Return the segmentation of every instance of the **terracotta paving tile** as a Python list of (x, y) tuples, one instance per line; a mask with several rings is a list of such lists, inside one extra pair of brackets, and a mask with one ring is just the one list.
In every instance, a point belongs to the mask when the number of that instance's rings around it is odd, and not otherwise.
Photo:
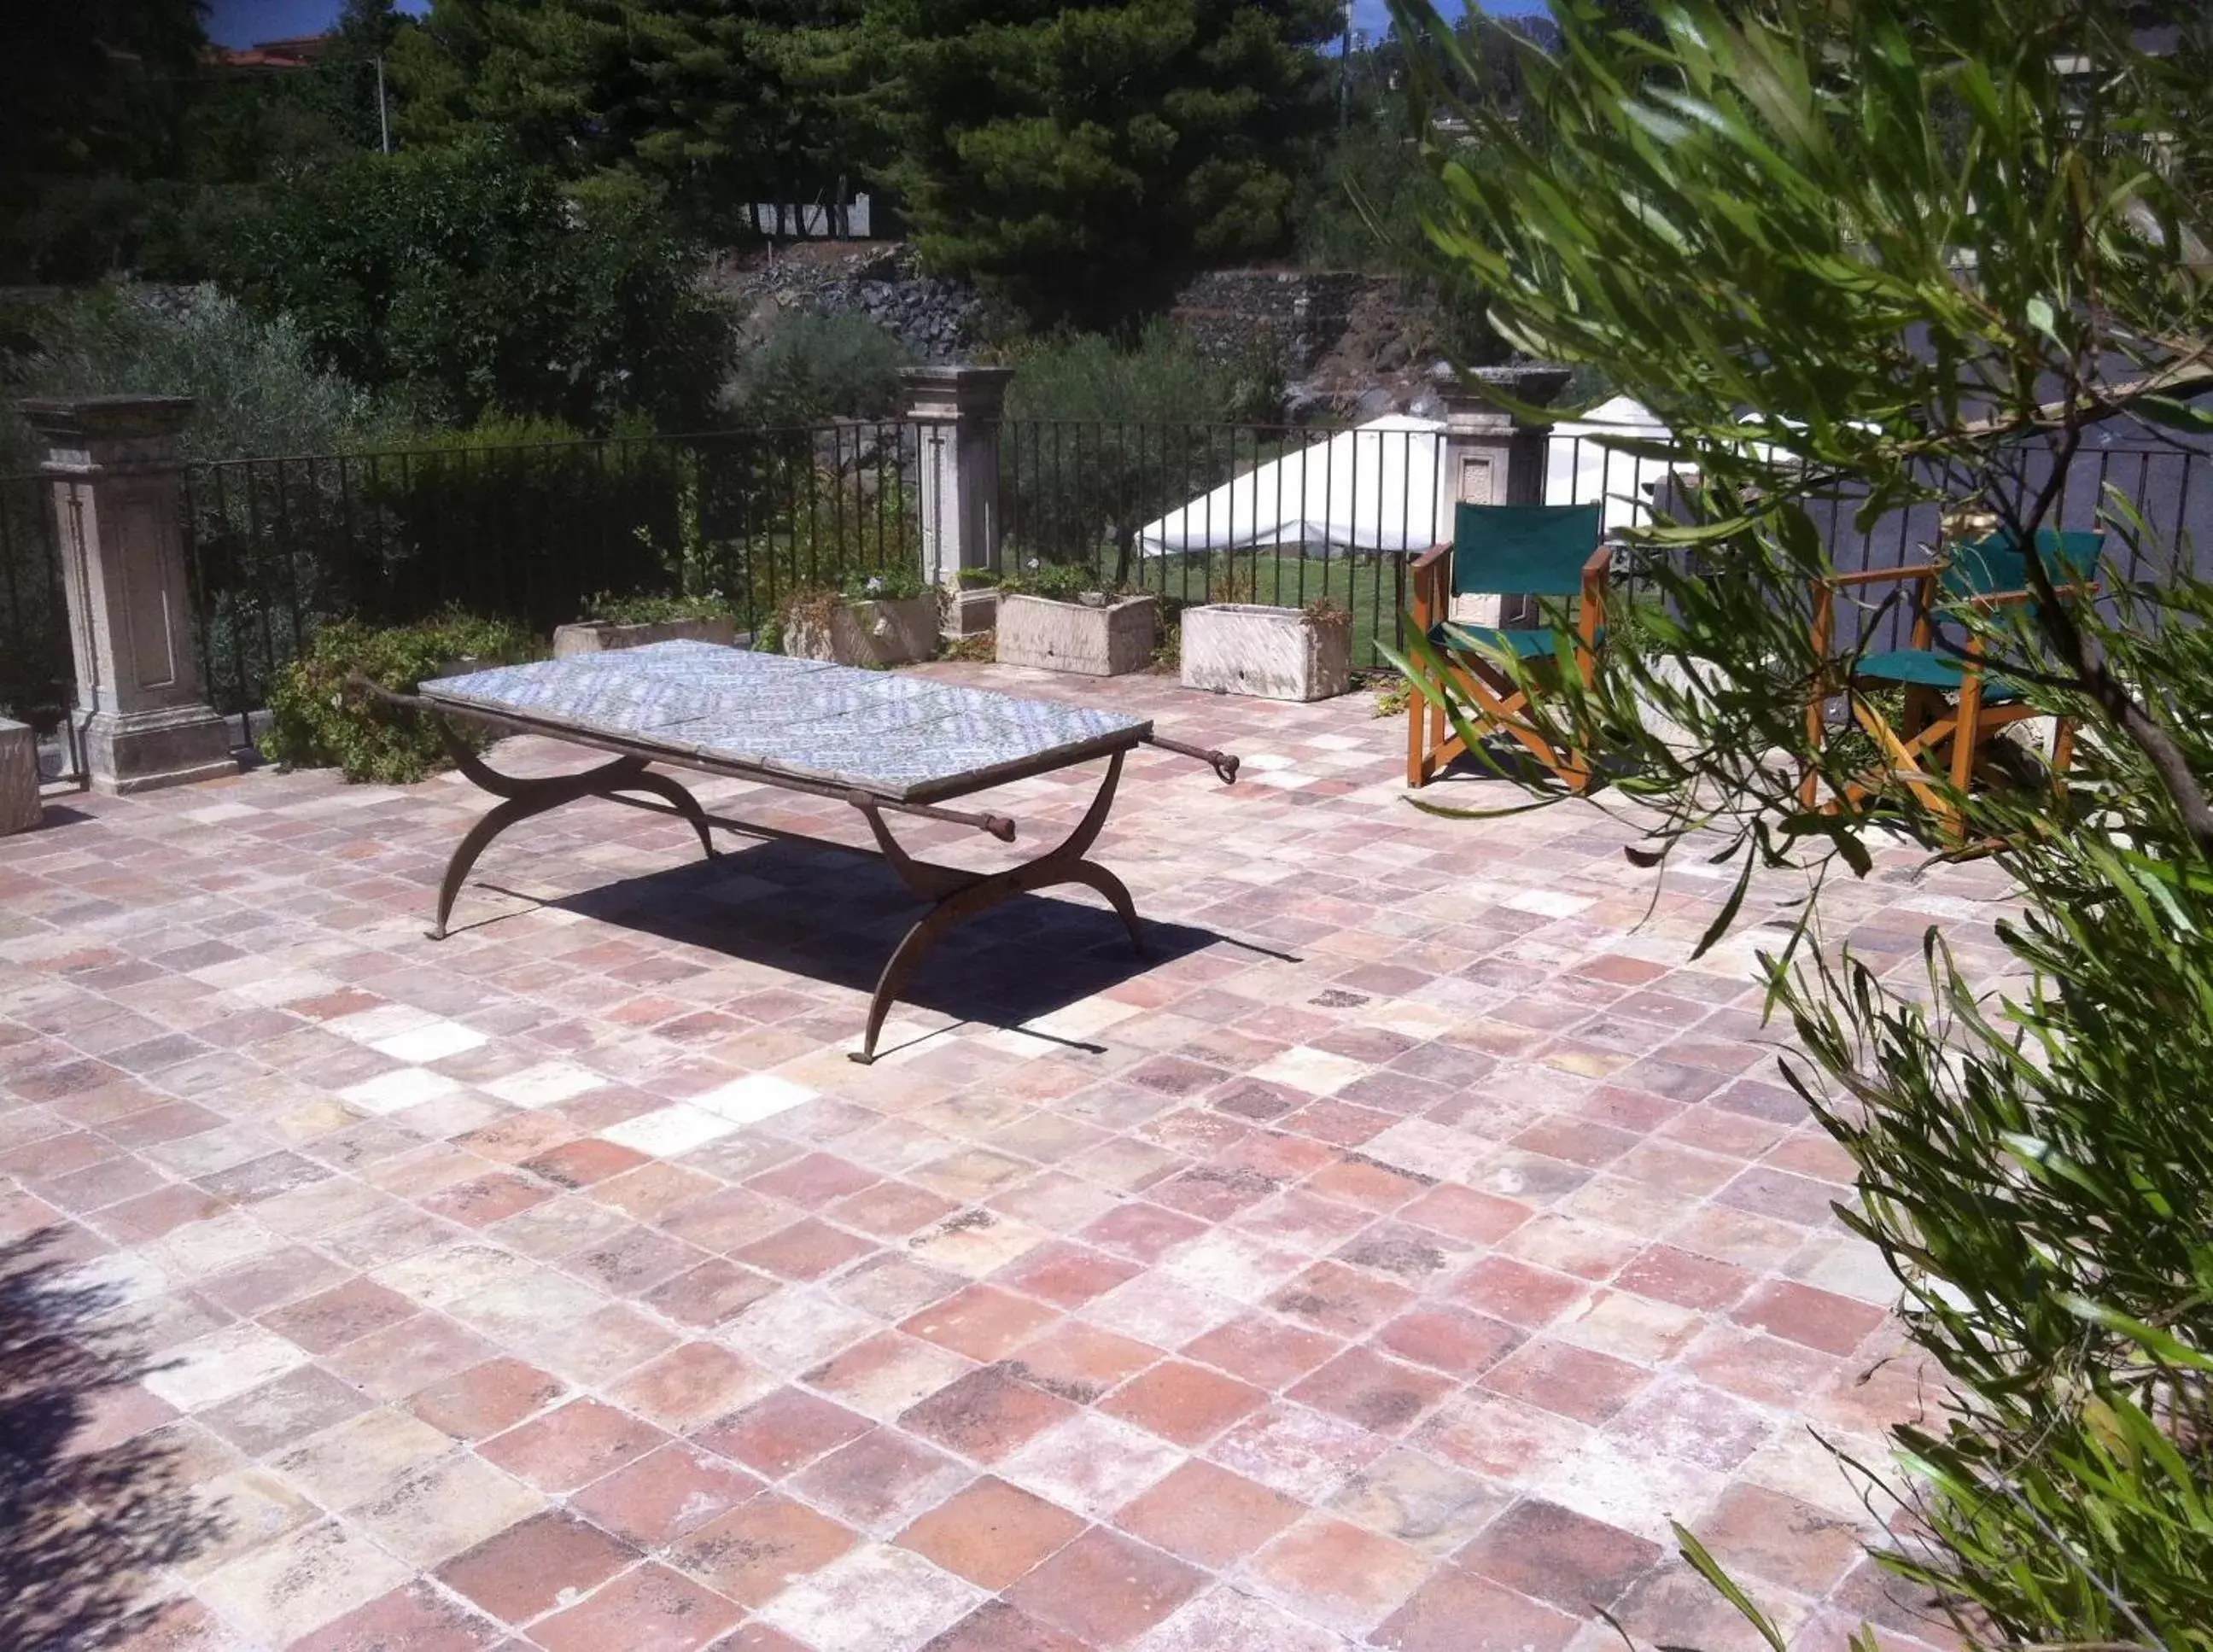
[[(198, 1423), (249, 1455), (259, 1456), (287, 1448), (369, 1408), (372, 1403), (357, 1391), (319, 1366), (308, 1364), (198, 1414)], [(176, 1413), (149, 1395), (144, 1398), (170, 1417)]]
[(1133, 1200), (1087, 1226), (1077, 1236), (1092, 1246), (1125, 1256), (1143, 1265), (1156, 1262), (1172, 1247), (1205, 1231), (1206, 1223), (1191, 1215)]
[(1329, 1515), (1309, 1516), (1283, 1533), (1248, 1563), (1247, 1573), (1278, 1599), (1321, 1623), (1348, 1634), (1358, 1634), (1383, 1620), (1408, 1598), (1430, 1571), (1429, 1559), (1408, 1546)]
[(438, 1569), (438, 1581), (492, 1616), (512, 1624), (524, 1623), (560, 1603), (566, 1594), (591, 1588), (629, 1564), (637, 1551), (604, 1532), (561, 1510), (552, 1510), (511, 1527)]
[(1085, 1529), (1086, 1522), (1079, 1516), (996, 1478), (986, 1475), (914, 1521), (898, 1538), (899, 1544), (923, 1554), (939, 1565), (990, 1591), (1003, 1590)]
[(1100, 1409), (1187, 1447), (1197, 1447), (1266, 1401), (1265, 1392), (1196, 1365), (1177, 1361), (1164, 1361), (1149, 1368), (1100, 1402)]
[(649, 1161), (646, 1155), (616, 1143), (594, 1137), (582, 1137), (550, 1149), (523, 1161), (521, 1167), (556, 1186), (572, 1189), (587, 1188)]
[(574, 1490), (662, 1444), (665, 1437), (659, 1429), (597, 1399), (578, 1399), (483, 1442), (478, 1448), (485, 1458), (542, 1490), (557, 1492)]
[(1488, 1369), (1521, 1344), (1525, 1333), (1506, 1323), (1448, 1305), (1410, 1309), (1383, 1326), (1375, 1337), (1375, 1344), (1395, 1356), (1463, 1378), (1472, 1377)]
[(548, 1652), (607, 1652), (616, 1647), (625, 1652), (695, 1652), (730, 1626), (742, 1615), (741, 1607), (666, 1567), (650, 1562), (609, 1582), (582, 1603), (558, 1612), (533, 1625), (530, 1638)]
[(712, 1258), (687, 1271), (665, 1280), (643, 1295), (643, 1300), (657, 1312), (684, 1325), (703, 1329), (720, 1325), (781, 1288), (777, 1280), (722, 1258)]
[(795, 1388), (783, 1387), (694, 1435), (695, 1442), (738, 1461), (771, 1478), (780, 1478), (864, 1433), (873, 1426), (867, 1418)]
[(660, 1548), (753, 1497), (762, 1489), (762, 1482), (729, 1460), (690, 1444), (676, 1443), (661, 1448), (570, 1496), (567, 1506), (597, 1526), (642, 1548)]
[(1765, 1330), (1776, 1336), (1832, 1354), (1848, 1354), (1883, 1321), (1884, 1316), (1879, 1308), (1788, 1280), (1775, 1280), (1759, 1286), (1734, 1309), (1731, 1317), (1740, 1323)]
[(1734, 1576), (1745, 1579), (1760, 1579), (1810, 1594), (1824, 1594), (1838, 1586), (1864, 1552), (1862, 1534), (1850, 1521), (1758, 1484), (1740, 1484), (1731, 1486), (1697, 1522), (1700, 1539)]
[(1047, 1624), (1042, 1623), (1002, 1600), (987, 1602), (951, 1628), (929, 1642), (921, 1652), (1096, 1652), (1096, 1649)]
[(1027, 1613), (1094, 1646), (1106, 1648), (1124, 1644), (1167, 1617), (1204, 1586), (1204, 1575), (1180, 1562), (1103, 1527), (1094, 1527), (1027, 1574), (1005, 1593), (1008, 1600)]
[(1551, 1503), (1532, 1500), (1519, 1503), (1497, 1518), (1456, 1558), (1460, 1567), (1581, 1616), (1614, 1606), (1631, 1586), (1663, 1558), (1659, 1545)]
[(930, 1341), (888, 1331), (855, 1345), (803, 1375), (808, 1386), (852, 1409), (883, 1420), (896, 1417), (970, 1372), (971, 1362)]
[(1202, 1567), (1223, 1568), (1255, 1551), (1306, 1512), (1305, 1504), (1210, 1462), (1193, 1460), (1123, 1507), (1114, 1520), (1120, 1528)]
[(814, 1281), (846, 1265), (875, 1248), (869, 1242), (809, 1217), (746, 1246), (734, 1253), (735, 1259), (785, 1278)]
[(1261, 1387), (1277, 1391), (1332, 1357), (1344, 1345), (1337, 1339), (1265, 1314), (1247, 1314), (1189, 1343), (1182, 1351), (1188, 1356), (1217, 1367)]
[(775, 1378), (722, 1344), (706, 1342), (686, 1343), (631, 1372), (608, 1389), (608, 1398), (661, 1427), (680, 1434), (736, 1410), (779, 1386)]
[(1616, 1413), (1652, 1378), (1649, 1370), (1592, 1350), (1542, 1338), (1525, 1345), (1484, 1375), (1481, 1386), (1586, 1423), (1601, 1423)]
[(458, 1439), (476, 1440), (501, 1433), (554, 1402), (565, 1392), (565, 1385), (551, 1375), (518, 1360), (501, 1356), (419, 1390), (409, 1401), (410, 1408), (423, 1420)]
[(314, 1354), (325, 1353), (371, 1332), (393, 1326), (418, 1311), (413, 1301), (364, 1277), (356, 1277), (346, 1283), (263, 1314), (261, 1323)]
[(779, 1594), (791, 1578), (820, 1569), (860, 1541), (853, 1531), (774, 1492), (765, 1492), (682, 1538), (667, 1551), (671, 1564), (712, 1589), (750, 1608), (758, 1608)]
[(1152, 1345), (1099, 1328), (1080, 1320), (1070, 1319), (1015, 1351), (1015, 1357), (1004, 1362), (1009, 1375), (1076, 1404), (1089, 1404), (1137, 1372), (1162, 1357), (1162, 1351)]
[(1455, 1567), (1438, 1571), (1370, 1637), (1374, 1645), (1397, 1652), (1563, 1652), (1587, 1620), (1558, 1611)]
[(790, 1478), (793, 1491), (851, 1527), (887, 1536), (924, 1509), (931, 1508), (973, 1476), (972, 1470), (894, 1429), (878, 1429), (839, 1448)]
[(939, 1301), (901, 1325), (901, 1330), (983, 1362), (998, 1359), (1033, 1338), (1060, 1318), (1054, 1311), (1034, 1301), (987, 1283), (976, 1283)]
[(1688, 1308), (1709, 1311), (1724, 1309), (1741, 1298), (1753, 1282), (1753, 1276), (1746, 1269), (1667, 1245), (1655, 1245), (1643, 1252), (1615, 1277), (1614, 1283), (1621, 1289)]
[(1415, 1294), (1405, 1287), (1332, 1261), (1324, 1261), (1302, 1273), (1269, 1299), (1268, 1306), (1320, 1332), (1345, 1338), (1365, 1334), (1411, 1301)]
[(1310, 1503), (1326, 1499), (1387, 1449), (1386, 1441), (1343, 1419), (1280, 1400), (1210, 1445), (1207, 1454), (1212, 1460), (1291, 1497)]
[(351, 1612), (295, 1643), (291, 1652), (480, 1652), (505, 1638), (505, 1631), (419, 1579)]
[(1506, 1507), (1511, 1497), (1494, 1483), (1448, 1465), (1420, 1450), (1404, 1448), (1393, 1450), (1354, 1476), (1328, 1503), (1330, 1512), (1436, 1558), (1456, 1550)]
[(901, 1425), (952, 1450), (985, 1462), (997, 1462), (1075, 1411), (1070, 1402), (1027, 1381), (1012, 1363), (1003, 1362), (972, 1370), (899, 1416)]
[(1429, 1408), (1453, 1389), (1452, 1381), (1435, 1373), (1388, 1359), (1364, 1348), (1354, 1348), (1332, 1360), (1288, 1391), (1288, 1398), (1349, 1420), (1381, 1435), (1403, 1433)]
[[(959, 1208), (955, 1202), (927, 1190), (897, 1181), (881, 1180), (831, 1203), (823, 1213), (838, 1223), (887, 1240), (904, 1237), (944, 1218)], [(748, 1186), (759, 1188), (764, 1183), (758, 1179)]]
[(1027, 1294), (1069, 1308), (1076, 1308), (1136, 1277), (1142, 1269), (1137, 1262), (1070, 1241), (1052, 1241), (1037, 1247), (997, 1275), (999, 1282)]

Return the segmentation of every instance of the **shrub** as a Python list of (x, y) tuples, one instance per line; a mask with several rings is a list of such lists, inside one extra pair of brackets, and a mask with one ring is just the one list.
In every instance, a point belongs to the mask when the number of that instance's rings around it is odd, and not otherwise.
[(1281, 416), (1280, 365), (1262, 357), (1223, 363), (1207, 356), (1166, 323), (1155, 323), (1127, 349), (1097, 335), (1064, 338), (1030, 347), (1012, 357), (1017, 372), (1009, 389), (1003, 457), (1009, 556), (1109, 566), (1117, 582), (1131, 579), (1137, 529), (1221, 481), (1223, 463), (1260, 455), (1253, 437), (1198, 427), (1273, 421)]
[[(440, 762), (444, 748), (436, 732), (418, 714), (384, 706), (351, 684), (356, 674), (391, 691), (409, 692), (454, 661), (472, 660), (488, 664), (516, 662), (542, 653), (534, 637), (512, 624), (449, 611), (423, 625), (383, 630), (342, 620), (324, 626), (304, 653), (288, 665), (270, 696), (271, 727), (260, 743), (265, 756), (287, 765), (340, 767), (350, 782), (412, 784)], [(488, 743), (490, 735), (459, 719), (452, 725), (475, 746)]]
[(886, 419), (896, 416), (902, 407), (901, 369), (912, 363), (912, 355), (897, 337), (863, 317), (794, 313), (779, 317), (762, 341), (739, 361), (734, 410), (747, 424), (772, 427), (811, 424), (832, 418)]
[(242, 219), (221, 253), (222, 284), (262, 315), (290, 315), (319, 360), (357, 382), (408, 400), (432, 421), (471, 424), (491, 412), (550, 418), (595, 432), (612, 429), (623, 414), (642, 415), (666, 428), (697, 428), (728, 359), (728, 320), (698, 289), (694, 252), (677, 234), (655, 194), (634, 180), (607, 175), (569, 187), (494, 147), (471, 143), (351, 159), (272, 185), (263, 209)]
[[(2193, 260), (2213, 236), (2213, 204), (2187, 184), (2207, 158), (2201, 66), (2148, 57), (2120, 0), (1748, 0), (1693, 3), (1660, 12), (1649, 40), (1612, 29), (1599, 7), (1557, 7), (1568, 50), (1523, 58), (1546, 119), (1546, 146), (1475, 110), (1485, 166), (1434, 152), (1454, 204), (1433, 233), (1487, 289), (1500, 330), (1533, 352), (1597, 365), (1673, 430), (1671, 459), (1698, 468), (1688, 521), (1651, 530), (1655, 603), (1600, 649), (1594, 681), (1561, 671), (1525, 719), (1537, 737), (1605, 760), (1647, 833), (1630, 859), (1649, 868), (1689, 852), (1739, 875), (1700, 946), (1714, 946), (1748, 908), (1756, 871), (1777, 871), (1804, 917), (1773, 929), (1762, 972), (1801, 1049), (1786, 1070), (1856, 1168), (1857, 1198), (1840, 1214), (1889, 1264), (1910, 1332), (1950, 1391), (1921, 1423), (1896, 1427), (1899, 1539), (1883, 1564), (1927, 1590), (1962, 1642), (1973, 1647), (2213, 1649), (2213, 1156), (2204, 1118), (2213, 1050), (2213, 583), (2120, 572), (2173, 566), (2167, 545), (2118, 490), (2092, 498), (2107, 541), (2105, 602), (2071, 599), (2037, 534), (2082, 519), (2060, 509), (2074, 458), (2135, 421), (2204, 433), (2210, 296)], [(2001, 526), (2024, 551), (2025, 601), (1939, 600), (1942, 633), (1995, 659), (2027, 704), (2082, 725), (2072, 764), (2028, 785), (1955, 786), (1825, 735), (1827, 716), (1879, 704), (1854, 683), (1860, 645), (1813, 624), (1810, 587), (1838, 573), (1818, 513), (1841, 497), (1869, 523), (1909, 507), (1941, 518), (1953, 543)], [(1933, 853), (1990, 855), (2003, 875), (2003, 994), (1970, 978), (1932, 928), (1920, 978), (1834, 941), (1807, 880), (1874, 871), (1874, 853), (1899, 835)], [(1412, 675), (1470, 733), (1466, 705), (1417, 637)], [(2139, 147), (2148, 137), (2178, 145), (2173, 164), (2145, 165)]]
[(31, 318), (26, 349), (7, 374), (11, 411), (0, 469), (27, 469), (38, 457), (29, 430), (12, 416), (12, 400), (18, 396), (137, 393), (190, 396), (197, 405), (180, 440), (189, 459), (216, 460), (261, 454), (331, 452), (390, 430), (398, 424), (393, 411), (362, 387), (318, 364), (307, 336), (288, 319), (259, 317), (209, 286), (191, 289), (181, 302), (155, 309), (145, 291), (112, 284), (55, 304)]
[(730, 619), (729, 603), (717, 593), (710, 592), (697, 595), (671, 595), (637, 594), (619, 596), (602, 591), (588, 600), (582, 608), (583, 619), (619, 625), (662, 624), (680, 620), (709, 620)]

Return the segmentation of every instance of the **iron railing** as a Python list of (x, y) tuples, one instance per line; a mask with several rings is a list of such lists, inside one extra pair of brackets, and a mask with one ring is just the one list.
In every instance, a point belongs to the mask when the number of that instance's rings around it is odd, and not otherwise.
[(716, 595), (747, 630), (775, 619), (795, 590), (898, 563), (918, 567), (921, 545), (915, 427), (851, 421), (814, 428), (499, 445), (462, 442), (357, 454), (253, 459), (196, 464), (186, 471), (191, 563), (210, 697), (219, 710), (240, 717), (265, 704), (269, 685), (326, 621), (344, 616), (380, 625), (413, 623), (448, 607), (518, 622), (541, 633), (582, 617), (595, 596)]
[(41, 756), (48, 777), (78, 779), (82, 776), (82, 753), (70, 712), (75, 698), (72, 658), (63, 572), (51, 502), (52, 484), (38, 474), (0, 478), (0, 713), (32, 725), (43, 743), (59, 749), (59, 773), (52, 765), (52, 751)]

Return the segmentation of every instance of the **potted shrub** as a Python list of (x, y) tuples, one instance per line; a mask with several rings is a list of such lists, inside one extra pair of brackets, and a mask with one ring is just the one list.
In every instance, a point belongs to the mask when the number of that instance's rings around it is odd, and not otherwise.
[(556, 659), (674, 640), (691, 640), (732, 646), (737, 638), (729, 608), (719, 595), (673, 596), (639, 594), (619, 597), (603, 593), (587, 604), (587, 619), (555, 629), (552, 650)]
[(1157, 631), (1157, 607), (1153, 595), (1121, 593), (1105, 587), (1094, 570), (1070, 564), (1040, 566), (1033, 562), (1020, 574), (1002, 580), (995, 642), (998, 662), (1096, 675), (1114, 675), (1149, 669), (1153, 662)]
[(1325, 597), (1300, 608), (1241, 602), (1214, 603), (1186, 609), (1182, 617), (1180, 678), (1184, 686), (1279, 700), (1311, 701), (1342, 694), (1349, 690), (1352, 617), (1348, 609)]
[(912, 568), (897, 566), (853, 573), (841, 588), (815, 588), (796, 592), (782, 611), (782, 646), (786, 655), (857, 667), (885, 668), (930, 659), (936, 652), (939, 633), (939, 593)]

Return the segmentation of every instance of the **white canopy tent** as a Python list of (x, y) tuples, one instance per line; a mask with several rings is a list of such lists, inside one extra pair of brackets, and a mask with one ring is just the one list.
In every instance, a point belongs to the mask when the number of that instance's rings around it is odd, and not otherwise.
[(1438, 472), (1444, 426), (1437, 421), (1390, 415), (1257, 467), (1140, 529), (1137, 542), (1142, 555), (1156, 556), (1275, 546), (1307, 548), (1324, 555), (1340, 551), (1419, 552), (1439, 541)]
[[(1438, 485), (1447, 429), (1442, 421), (1396, 415), (1381, 418), (1251, 470), (1139, 530), (1136, 542), (1141, 555), (1161, 556), (1280, 546), (1324, 556), (1344, 551), (1418, 554), (1451, 535), (1451, 509)], [(1604, 503), (1608, 529), (1630, 526), (1668, 467), (1663, 462), (1619, 453), (1604, 445), (1606, 436), (1664, 439), (1668, 433), (1643, 407), (1627, 398), (1616, 398), (1578, 420), (1556, 426), (1547, 455), (1547, 503)]]

